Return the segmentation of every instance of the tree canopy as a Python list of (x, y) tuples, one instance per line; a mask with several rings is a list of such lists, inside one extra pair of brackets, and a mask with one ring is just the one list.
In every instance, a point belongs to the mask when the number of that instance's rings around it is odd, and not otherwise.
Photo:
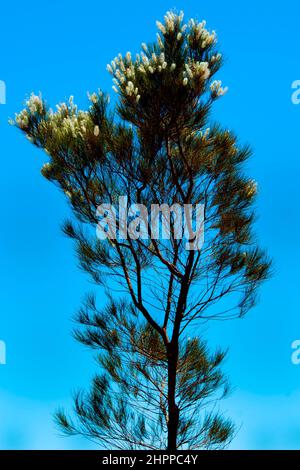
[[(252, 232), (254, 217), (253, 205), (257, 190), (257, 184), (244, 174), (244, 164), (251, 154), (249, 146), (240, 146), (234, 133), (212, 122), (210, 117), (212, 106), (227, 90), (215, 76), (222, 64), (222, 56), (218, 50), (216, 33), (207, 30), (205, 23), (191, 20), (185, 24), (183, 14), (169, 12), (158, 26), (157, 40), (150, 44), (142, 44), (142, 51), (134, 57), (128, 51), (125, 56), (119, 54), (107, 67), (113, 78), (117, 99), (111, 104), (108, 96), (101, 91), (89, 95), (90, 105), (87, 110), (78, 110), (73, 98), (51, 110), (41, 96), (32, 95), (13, 122), (33, 144), (46, 151), (50, 160), (42, 167), (42, 175), (65, 193), (75, 216), (64, 224), (64, 231), (75, 243), (80, 266), (108, 293), (108, 307), (98, 310), (94, 296), (89, 296), (77, 319), (82, 326), (76, 333), (77, 339), (97, 351), (101, 372), (93, 381), (90, 392), (78, 394), (75, 398), (76, 422), (60, 411), (58, 420), (68, 434), (78, 432), (97, 439), (104, 445), (134, 448), (218, 448), (224, 446), (232, 435), (233, 425), (210, 406), (219, 397), (226, 395), (228, 388), (220, 369), (225, 352), (211, 353), (198, 334), (201, 324), (209, 319), (225, 319), (244, 316), (255, 303), (257, 288), (269, 275), (270, 262), (257, 244)], [(136, 223), (136, 237), (99, 240), (95, 235), (95, 228), (99, 221), (98, 207), (104, 202), (116, 205), (120, 196), (126, 196), (129, 204), (141, 204), (150, 210), (152, 205), (203, 205), (205, 242), (201, 249), (187, 250), (183, 239), (175, 238), (175, 219), (172, 215), (170, 239), (143, 238)], [(116, 223), (119, 228), (122, 222), (117, 215)]]

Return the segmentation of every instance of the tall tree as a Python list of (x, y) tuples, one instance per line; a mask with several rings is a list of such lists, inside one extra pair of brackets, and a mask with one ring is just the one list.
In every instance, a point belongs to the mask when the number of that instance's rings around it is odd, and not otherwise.
[[(185, 24), (182, 15), (169, 12), (158, 26), (157, 42), (142, 46), (142, 52), (135, 57), (119, 54), (107, 68), (113, 77), (118, 98), (112, 112), (108, 97), (100, 91), (90, 96), (91, 104), (87, 111), (77, 110), (72, 98), (52, 112), (40, 96), (32, 95), (23, 111), (16, 116), (15, 123), (35, 145), (47, 151), (50, 160), (42, 168), (42, 175), (57, 185), (67, 195), (77, 222), (67, 221), (63, 231), (75, 241), (81, 267), (92, 276), (95, 282), (105, 288), (109, 298), (108, 308), (99, 311), (91, 295), (77, 317), (83, 328), (76, 332), (77, 339), (98, 351), (103, 374), (96, 377), (89, 393), (77, 395), (75, 400), (76, 422), (59, 412), (58, 419), (68, 433), (80, 432), (109, 445), (175, 449), (223, 446), (231, 436), (233, 425), (208, 407), (218, 390), (227, 393), (226, 382), (220, 370), (224, 352), (211, 354), (198, 336), (198, 326), (209, 319), (241, 317), (254, 305), (257, 288), (268, 275), (270, 263), (256, 244), (251, 233), (254, 215), (252, 207), (257, 184), (243, 174), (243, 164), (250, 155), (249, 147), (239, 147), (234, 133), (208, 122), (212, 104), (227, 91), (214, 77), (223, 62), (217, 47), (216, 33), (207, 31), (205, 24), (192, 20)], [(203, 205), (205, 240), (203, 247), (189, 225), (186, 238), (178, 236), (178, 222), (184, 232), (183, 223), (175, 210), (161, 218), (171, 226), (167, 237), (153, 237), (153, 228), (145, 222), (153, 204), (161, 210), (164, 203), (170, 208)], [(117, 206), (119, 196), (126, 197), (131, 210), (129, 227), (124, 230), (124, 221), (119, 212), (109, 216), (104, 209), (96, 209), (104, 202)], [(124, 237), (114, 237), (113, 221)], [(94, 229), (97, 224), (100, 232), (105, 241), (95, 237)], [(123, 293), (112, 296), (112, 289), (117, 286)]]

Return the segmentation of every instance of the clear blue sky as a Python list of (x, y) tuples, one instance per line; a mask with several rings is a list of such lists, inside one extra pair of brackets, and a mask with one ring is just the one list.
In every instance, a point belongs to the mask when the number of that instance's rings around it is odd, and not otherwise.
[(250, 449), (300, 448), (300, 367), (291, 363), (291, 341), (300, 338), (299, 279), (300, 252), (299, 241), (300, 152), (299, 147), (300, 106), (291, 104), (291, 83), (300, 78), (299, 43), (300, 3), (296, 1), (274, 2), (269, 0), (244, 3), (237, 1), (164, 0), (103, 2), (87, 0), (83, 2), (59, 1), (46, 2), (13, 0), (0, 5), (0, 80), (5, 80), (7, 87), (7, 105), (0, 105), (1, 201), (0, 258), (0, 338), (7, 344), (7, 365), (0, 365), (0, 449), (88, 448), (92, 445), (82, 439), (60, 438), (52, 420), (52, 412), (59, 405), (69, 405), (71, 391), (78, 386), (86, 386), (95, 368), (90, 353), (71, 339), (72, 317), (84, 295), (92, 287), (85, 275), (78, 270), (70, 241), (61, 235), (60, 226), (68, 211), (62, 196), (40, 176), (40, 167), (47, 159), (6, 122), (20, 108), (24, 99), (31, 91), (42, 92), (52, 106), (72, 94), (80, 106), (87, 106), (86, 92), (100, 88), (111, 91), (112, 82), (105, 65), (119, 52), (138, 51), (141, 42), (154, 39), (156, 31), (155, 21), (171, 8), (184, 9), (186, 17), (206, 19), (209, 28), (217, 31), (226, 63), (219, 76), (230, 91), (216, 106), (214, 118), (236, 131), (242, 141), (252, 144), (255, 153), (247, 170), (259, 183), (257, 234), (260, 242), (274, 259), (274, 277), (260, 290), (260, 302), (245, 319), (211, 324), (205, 334), (214, 342), (231, 348), (226, 367), (235, 389), (230, 398), (222, 406), (241, 428), (231, 447)]

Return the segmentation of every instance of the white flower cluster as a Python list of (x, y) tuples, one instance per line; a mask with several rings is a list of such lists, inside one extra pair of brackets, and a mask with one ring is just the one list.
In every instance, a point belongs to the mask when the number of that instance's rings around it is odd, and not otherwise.
[[(142, 45), (142, 46), (147, 55), (143, 52), (137, 55), (134, 63), (129, 52), (126, 55), (124, 59), (120, 53), (110, 64), (107, 65), (107, 69), (113, 77), (114, 86), (113, 87), (114, 91), (118, 93), (120, 90), (126, 93), (127, 96), (135, 98), (137, 103), (141, 98), (138, 87), (135, 85), (136, 71), (145, 74), (152, 74), (166, 70), (170, 70), (172, 72), (177, 68), (175, 63), (168, 64), (165, 58), (164, 52), (162, 52), (158, 55), (154, 53), (150, 55), (145, 44)], [(188, 64), (185, 64), (185, 69), (183, 72), (183, 85), (187, 85), (189, 80), (202, 81), (206, 80), (210, 77), (209, 62), (190, 61)]]
[[(115, 92), (119, 92), (120, 89), (128, 96), (135, 98), (136, 102), (139, 102), (141, 96), (140, 96), (138, 87), (135, 85), (136, 71), (137, 70), (142, 73), (147, 74), (147, 73), (152, 74), (155, 72), (161, 72), (166, 69), (167, 69), (168, 65), (166, 61), (164, 52), (162, 52), (158, 55), (154, 53), (150, 55), (148, 50), (146, 44), (141, 44), (144, 51), (136, 55), (136, 59), (134, 62), (129, 51), (124, 58), (120, 53), (110, 64), (107, 65), (107, 69), (114, 78), (113, 79), (114, 84), (113, 88)], [(172, 72), (176, 69), (176, 64), (172, 63), (169, 68)]]
[(202, 49), (204, 49), (216, 42), (217, 37), (215, 31), (210, 32), (205, 28), (206, 24), (206, 21), (204, 20), (200, 23), (199, 23), (193, 19), (192, 18), (189, 22), (189, 26), (191, 30), (191, 35), (190, 33), (189, 38), (194, 39), (199, 43)]
[[(157, 21), (156, 24), (158, 28), (161, 32), (164, 35), (171, 32), (175, 31), (176, 24), (179, 28), (184, 16), (184, 13), (182, 12), (178, 15), (173, 12), (167, 12), (165, 16), (164, 15), (165, 24), (160, 23), (162, 22)], [(182, 27), (184, 28), (182, 32), (187, 28), (186, 24)], [(180, 40), (181, 36), (177, 37), (177, 39)]]
[(87, 113), (82, 111), (80, 111), (76, 116), (76, 114), (65, 117), (62, 121), (60, 131), (64, 134), (71, 134), (75, 138), (78, 136), (84, 137), (87, 131), (87, 128), (89, 124), (89, 117)]
[(55, 113), (51, 112), (50, 117), (52, 130), (59, 136), (63, 137), (71, 134), (75, 138), (79, 136), (84, 137), (86, 133), (88, 128), (95, 129), (90, 116), (87, 111), (78, 111), (77, 107), (74, 103), (74, 98), (71, 96), (68, 103), (62, 103), (56, 106), (57, 112)]
[(84, 138), (86, 133), (88, 129), (94, 130), (94, 126), (92, 122), (91, 118), (88, 112), (84, 111), (77, 111), (77, 107), (73, 101), (73, 97), (71, 96), (68, 103), (62, 103), (56, 106), (57, 110), (56, 112), (50, 111), (48, 116), (52, 131), (56, 136), (56, 142), (63, 141), (65, 140), (66, 136), (71, 136), (75, 138), (80, 137)]
[(26, 101), (26, 105), (27, 107), (18, 114), (15, 115), (15, 121), (21, 129), (23, 129), (27, 127), (29, 123), (29, 120), (30, 114), (41, 113), (42, 113), (44, 109), (44, 105), (41, 96), (36, 96), (38, 95), (31, 94), (30, 98)]
[[(212, 33), (205, 29), (205, 21), (199, 23), (192, 19), (188, 24), (183, 24), (183, 18), (184, 16), (182, 12), (178, 15), (172, 12), (168, 12), (164, 18), (164, 24), (158, 21), (157, 25), (160, 31), (157, 35), (157, 40), (160, 51), (151, 53), (145, 43), (142, 44), (142, 52), (133, 59), (130, 52), (126, 53), (124, 58), (121, 53), (109, 64), (107, 65), (107, 69), (112, 76), (114, 84), (112, 88), (116, 93), (121, 92), (134, 100), (138, 103), (141, 97), (140, 85), (137, 85), (136, 75), (140, 73), (150, 75), (159, 72), (168, 71), (173, 72), (177, 67), (176, 63), (167, 63), (164, 52), (165, 42), (169, 40), (167, 35), (174, 32), (173, 39), (179, 41), (186, 40), (195, 46), (195, 40), (199, 43), (201, 48), (205, 48), (215, 42), (217, 34), (213, 31)], [(186, 64), (182, 75), (180, 74), (183, 86), (187, 86), (190, 81), (194, 87), (201, 84), (211, 76), (211, 72), (210, 68), (213, 64), (221, 59), (221, 54), (215, 54), (207, 61), (197, 61), (189, 60)], [(216, 94), (220, 95), (227, 91), (219, 86), (216, 90)], [(189, 27), (189, 29), (186, 35), (184, 34)]]
[(187, 64), (185, 64), (185, 69), (183, 73), (183, 85), (187, 85), (189, 79), (193, 80), (197, 80), (203, 81), (208, 79), (210, 75), (209, 65), (208, 62), (198, 62), (200, 61), (193, 62), (191, 61)]
[(29, 99), (26, 103), (27, 106), (31, 114), (32, 113), (33, 114), (42, 112), (44, 108), (43, 102), (40, 96), (35, 95), (32, 93)]
[[(90, 94), (88, 91), (87, 95), (89, 100), (92, 104), (92, 106), (98, 103), (100, 98), (103, 98), (104, 96), (104, 95), (101, 89), (98, 89), (98, 91), (99, 92)], [(109, 96), (106, 96), (105, 99), (108, 104), (110, 101), (110, 100)]]
[(115, 84), (113, 88), (116, 93), (121, 89), (126, 90), (127, 95), (131, 96), (133, 94), (138, 95), (138, 89), (134, 86), (133, 81), (135, 77), (135, 67), (131, 57), (131, 53), (128, 51), (124, 59), (120, 53), (110, 64), (107, 65), (107, 69), (111, 74), (114, 78), (113, 80)]
[[(178, 41), (182, 40), (183, 34), (189, 27), (189, 34), (187, 35), (187, 39), (194, 42), (196, 40), (199, 44), (202, 49), (204, 49), (216, 42), (217, 36), (215, 31), (210, 32), (205, 28), (206, 24), (206, 20), (199, 23), (195, 20), (191, 19), (188, 24), (182, 24), (183, 19), (184, 15), (182, 11), (179, 15), (172, 12), (168, 12), (164, 17), (164, 24), (159, 21), (156, 22), (157, 27), (162, 34), (164, 36), (168, 34), (176, 32)], [(158, 36), (158, 40), (160, 47), (163, 47), (163, 41), (162, 43), (159, 33)]]
[(29, 115), (27, 109), (25, 109), (20, 112), (20, 113), (15, 115), (15, 121), (20, 128), (23, 129), (27, 127), (29, 122)]
[(91, 103), (96, 104), (98, 101), (98, 95), (95, 93), (91, 94), (93, 95), (88, 94), (88, 97), (91, 102)]
[(222, 96), (228, 91), (228, 87), (226, 87), (222, 88), (222, 83), (220, 80), (216, 80), (212, 82), (210, 86), (211, 92), (216, 96)]

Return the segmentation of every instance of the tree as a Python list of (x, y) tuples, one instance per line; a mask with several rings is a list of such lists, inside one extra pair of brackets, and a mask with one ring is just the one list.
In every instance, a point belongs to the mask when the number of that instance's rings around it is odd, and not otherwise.
[[(64, 231), (75, 243), (81, 267), (105, 290), (109, 298), (108, 306), (100, 312), (93, 296), (89, 296), (77, 319), (83, 327), (75, 333), (78, 340), (100, 352), (98, 359), (104, 372), (96, 377), (88, 394), (79, 393), (75, 398), (76, 421), (59, 412), (57, 418), (67, 433), (79, 432), (109, 445), (113, 442), (135, 448), (211, 448), (224, 446), (234, 431), (232, 424), (209, 407), (219, 389), (223, 397), (227, 392), (227, 384), (220, 370), (224, 352), (211, 354), (197, 333), (198, 326), (209, 319), (241, 317), (254, 305), (258, 286), (268, 277), (270, 263), (253, 239), (252, 230), (254, 215), (252, 208), (257, 184), (243, 174), (243, 165), (251, 153), (248, 147), (240, 147), (234, 134), (216, 125), (208, 125), (212, 104), (227, 91), (213, 78), (222, 64), (215, 33), (207, 31), (205, 24), (192, 20), (184, 25), (183, 14), (168, 12), (164, 24), (157, 22), (159, 32), (155, 43), (142, 46), (143, 51), (134, 58), (129, 54), (117, 56), (107, 68), (113, 77), (118, 99), (112, 112), (108, 96), (100, 92), (89, 96), (91, 103), (87, 111), (78, 110), (72, 99), (51, 111), (41, 96), (32, 95), (23, 111), (16, 116), (15, 123), (35, 145), (47, 152), (50, 161), (42, 167), (42, 175), (57, 185), (67, 195), (76, 220), (65, 222)], [(176, 211), (162, 215), (162, 224), (169, 222), (169, 237), (154, 237), (152, 229), (146, 222), (151, 205), (161, 208), (164, 203), (170, 208), (202, 205), (205, 226), (205, 242), (203, 246), (193, 244), (198, 240), (190, 224), (186, 233)], [(119, 213), (109, 214), (101, 204), (105, 202), (115, 206), (120, 196), (126, 197), (129, 205), (135, 204), (130, 213), (130, 226), (123, 237), (114, 237), (114, 227), (124, 231), (124, 222)], [(94, 229), (97, 224), (104, 240), (95, 237)], [(112, 297), (112, 289), (117, 287), (123, 292)], [(178, 222), (184, 236), (178, 237)]]

